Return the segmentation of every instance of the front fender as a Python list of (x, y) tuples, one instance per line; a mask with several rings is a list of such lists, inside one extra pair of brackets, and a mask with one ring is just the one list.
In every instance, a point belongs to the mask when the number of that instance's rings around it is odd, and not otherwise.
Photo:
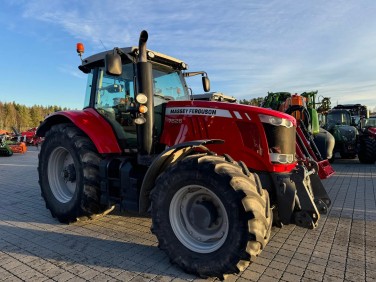
[(38, 137), (44, 137), (46, 133), (53, 125), (63, 123), (72, 123), (82, 130), (92, 141), (100, 154), (121, 153), (121, 149), (118, 143), (117, 139), (111, 126), (98, 112), (93, 109), (83, 109), (85, 110), (65, 111), (60, 111), (49, 115), (39, 127), (36, 133)]
[(223, 140), (215, 139), (211, 139), (207, 140), (199, 140), (181, 143), (175, 145), (168, 148), (157, 157), (156, 157), (146, 173), (141, 186), (139, 202), (139, 209), (140, 213), (146, 213), (150, 206), (150, 193), (154, 186), (156, 178), (170, 165), (178, 161), (194, 152), (196, 148), (201, 148), (201, 149), (209, 151), (204, 145), (209, 144), (220, 144), (225, 142)]

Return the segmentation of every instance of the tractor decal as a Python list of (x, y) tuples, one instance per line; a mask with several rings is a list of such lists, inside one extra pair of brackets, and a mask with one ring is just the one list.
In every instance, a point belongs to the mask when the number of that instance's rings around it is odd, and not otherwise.
[(233, 118), (228, 110), (223, 110), (219, 109), (195, 107), (175, 107), (173, 108), (168, 108), (166, 111), (166, 115), (182, 114), (183, 115), (196, 115), (215, 116), (230, 118)]

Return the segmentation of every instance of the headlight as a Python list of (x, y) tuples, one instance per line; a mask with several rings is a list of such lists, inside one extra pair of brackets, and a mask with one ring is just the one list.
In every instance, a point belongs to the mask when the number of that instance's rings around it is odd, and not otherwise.
[(136, 97), (136, 101), (140, 104), (146, 104), (147, 100), (148, 100), (146, 95), (143, 93), (138, 93)]
[(293, 127), (293, 123), (290, 120), (277, 117), (268, 115), (260, 114), (259, 115), (260, 120), (262, 123), (266, 123), (271, 124), (275, 126), (283, 126), (289, 128)]
[(286, 163), (290, 163), (294, 162), (294, 155), (292, 154), (286, 154), (270, 153), (270, 158), (271, 162), (286, 164)]

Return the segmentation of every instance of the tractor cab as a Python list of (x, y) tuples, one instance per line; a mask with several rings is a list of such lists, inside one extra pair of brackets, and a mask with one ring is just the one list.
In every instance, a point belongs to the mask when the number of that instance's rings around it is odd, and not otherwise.
[(336, 152), (340, 152), (341, 158), (355, 158), (357, 151), (357, 147), (358, 131), (353, 122), (350, 111), (343, 109), (333, 109), (328, 112), (326, 116), (326, 122), (324, 128), (330, 132), (334, 136), (335, 140), (335, 147), (333, 153), (333, 157), (331, 161), (334, 161), (334, 157)]
[(147, 112), (153, 113), (154, 126), (153, 131), (154, 137), (158, 140), (163, 128), (164, 108), (166, 103), (170, 101), (183, 100), (189, 100), (190, 98), (187, 85), (182, 71), (187, 68), (185, 63), (176, 59), (156, 52), (148, 51), (148, 58), (151, 63), (152, 73), (153, 110), (147, 107), (140, 108), (140, 104), (136, 100), (136, 94), (139, 92), (137, 88), (137, 68), (136, 59), (138, 51), (136, 47), (117, 49), (121, 59), (121, 68), (120, 75), (109, 74), (109, 72), (106, 68), (106, 52), (100, 53), (85, 59), (79, 68), (84, 72), (89, 73), (88, 78), (84, 108), (86, 109), (90, 108), (94, 109), (110, 123), (122, 148), (131, 149), (137, 149), (137, 131), (136, 127), (137, 119), (141, 116), (145, 116)]
[[(145, 103), (137, 100), (137, 94), (143, 91), (145, 80), (139, 77), (144, 77), (143, 68), (137, 67), (137, 59), (139, 55), (138, 47), (129, 47), (127, 48), (115, 48), (113, 52), (103, 52), (82, 60), (82, 64), (78, 68), (85, 73), (89, 73), (87, 83), (84, 109), (95, 109), (111, 126), (116, 135), (119, 145), (123, 150), (136, 152), (140, 144), (140, 138), (148, 138), (150, 134), (157, 145), (162, 133), (165, 108), (168, 101), (190, 100), (190, 95), (184, 77), (199, 74), (203, 75), (204, 90), (208, 90), (209, 81), (205, 72), (188, 73), (183, 71), (187, 69), (187, 65), (182, 61), (150, 50), (146, 50), (147, 63), (151, 65), (152, 86), (146, 87), (149, 93), (144, 97)], [(143, 125), (144, 123), (149, 124), (149, 133), (139, 138), (137, 137), (137, 125)], [(158, 145), (153, 147), (154, 152), (159, 153)], [(153, 97), (150, 100), (149, 95)]]
[[(123, 70), (121, 76), (113, 76), (106, 73), (104, 67), (94, 69), (88, 79), (86, 104), (85, 107), (90, 107), (95, 109), (111, 124), (114, 129), (122, 147), (137, 148), (136, 124), (135, 120), (138, 116), (139, 109), (135, 97), (136, 90), (135, 83), (136, 74), (133, 63), (128, 63), (123, 66)], [(180, 71), (164, 66), (154, 64), (152, 72), (153, 77), (154, 107), (155, 136), (158, 138), (162, 131), (163, 108), (165, 103), (174, 100), (189, 100), (187, 88), (183, 77)]]

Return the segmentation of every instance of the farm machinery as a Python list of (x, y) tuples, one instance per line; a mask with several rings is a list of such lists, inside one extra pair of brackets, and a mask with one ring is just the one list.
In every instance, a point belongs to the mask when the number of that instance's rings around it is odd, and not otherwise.
[(12, 156), (13, 154), (13, 152), (7, 143), (6, 138), (7, 138), (6, 134), (2, 134), (1, 136), (0, 134), (0, 156)]
[[(357, 155), (360, 163), (373, 164), (376, 160), (376, 141), (375, 139), (376, 133), (373, 126), (367, 125), (366, 121), (369, 117), (369, 113), (366, 106), (359, 104), (347, 104), (343, 105), (337, 105), (327, 112), (325, 128), (332, 133), (336, 140), (336, 144), (333, 155), (338, 152), (342, 158), (354, 159)], [(332, 160), (334, 162), (334, 156)]]
[(30, 128), (24, 131), (19, 132), (18, 130), (13, 127), (13, 131), (14, 133), (13, 135), (14, 139), (18, 139), (18, 141), (22, 140), (26, 145), (38, 146), (39, 145), (43, 142), (43, 138), (39, 137), (36, 135), (37, 129), (37, 127)]
[(208, 92), (210, 93), (201, 94), (197, 94), (192, 96), (193, 100), (215, 101), (222, 102), (236, 103), (237, 101), (237, 99), (232, 96), (229, 96), (224, 94), (220, 92)]
[(13, 133), (14, 134), (7, 132), (4, 131), (4, 133), (0, 135), (1, 140), (0, 147), (0, 156), (12, 156), (14, 152), (15, 153), (19, 153), (24, 154), (27, 150), (26, 144), (23, 141), (20, 136), (17, 136)]
[(306, 167), (314, 166), (318, 172), (321, 179), (325, 179), (333, 175), (334, 171), (328, 160), (331, 156), (334, 145), (334, 138), (329, 132), (319, 127), (319, 123), (318, 114), (316, 108), (315, 98), (317, 91), (312, 92), (305, 92), (300, 95), (287, 92), (269, 92), (263, 103), (263, 107), (272, 109), (287, 113), (295, 117), (297, 121), (296, 138), (296, 154), (299, 161), (304, 163)]
[[(151, 216), (152, 222), (151, 230), (159, 240), (159, 247), (166, 252), (171, 261), (187, 272), (203, 277), (212, 276), (222, 278), (227, 274), (243, 271), (260, 253), (266, 246), (270, 238), (272, 225), (294, 224), (311, 229), (317, 226), (321, 215), (326, 213), (331, 202), (314, 167), (307, 167), (295, 159), (296, 120), (291, 115), (263, 108), (215, 101), (191, 100), (185, 78), (200, 74), (205, 92), (210, 91), (210, 82), (205, 72), (188, 72), (186, 64), (182, 61), (146, 48), (148, 33), (142, 30), (138, 47), (116, 48), (83, 59), (79, 69), (88, 75), (87, 94), (83, 110), (56, 112), (48, 116), (38, 128), (37, 135), (45, 138), (39, 154), (38, 171), (42, 195), (51, 214), (61, 222), (68, 223), (83, 218), (94, 218), (109, 211), (116, 205), (124, 210), (131, 210)], [(81, 58), (84, 49), (82, 44), (77, 44), (77, 50)]]

